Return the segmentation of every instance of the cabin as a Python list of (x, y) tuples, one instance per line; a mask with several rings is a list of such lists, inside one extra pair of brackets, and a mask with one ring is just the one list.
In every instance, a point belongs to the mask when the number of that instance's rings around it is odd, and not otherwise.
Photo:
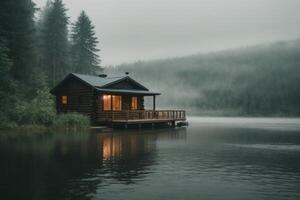
[[(75, 112), (89, 116), (92, 124), (97, 125), (110, 125), (108, 126), (123, 125), (126, 127), (131, 124), (135, 124), (140, 127), (144, 124), (149, 124), (153, 125), (162, 123), (174, 126), (179, 122), (184, 122), (186, 119), (186, 113), (182, 110), (156, 110), (156, 96), (161, 94), (158, 92), (151, 91), (140, 83), (128, 76), (128, 75), (116, 77), (109, 77), (104, 74), (97, 76), (85, 75), (81, 74), (71, 73), (64, 78), (61, 82), (50, 91), (50, 93), (56, 96), (56, 109), (58, 113), (62, 113)], [(152, 97), (153, 103), (151, 108), (146, 109), (144, 103), (144, 97), (148, 96)]]

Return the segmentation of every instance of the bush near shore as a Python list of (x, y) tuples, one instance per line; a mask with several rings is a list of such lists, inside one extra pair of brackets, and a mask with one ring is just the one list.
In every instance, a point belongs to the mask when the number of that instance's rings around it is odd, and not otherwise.
[(90, 121), (88, 117), (77, 113), (66, 113), (68, 114), (63, 114), (57, 115), (57, 116), (54, 120), (52, 126), (53, 128), (64, 129), (81, 129), (88, 128), (90, 124)]
[(17, 100), (13, 106), (5, 112), (0, 113), (0, 130), (7, 130), (11, 129), (18, 130), (27, 130), (38, 129), (36, 130), (52, 128), (67, 129), (79, 129), (88, 128), (90, 124), (89, 117), (76, 113), (56, 114), (53, 97), (49, 93), (49, 89), (46, 88), (42, 90), (38, 90), (35, 96), (32, 100)]

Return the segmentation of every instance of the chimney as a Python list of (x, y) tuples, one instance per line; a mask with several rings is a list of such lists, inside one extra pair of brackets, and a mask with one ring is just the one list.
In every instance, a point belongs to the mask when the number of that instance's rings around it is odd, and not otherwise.
[(105, 78), (108, 76), (105, 74), (99, 74), (98, 77)]

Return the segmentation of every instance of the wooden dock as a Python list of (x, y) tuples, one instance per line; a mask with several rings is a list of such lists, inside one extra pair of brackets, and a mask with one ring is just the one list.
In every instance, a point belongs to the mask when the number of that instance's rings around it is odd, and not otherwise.
[(177, 121), (178, 122), (185, 122), (186, 120), (186, 114), (184, 110), (127, 110), (123, 111), (109, 111), (103, 112), (98, 116), (99, 122), (110, 125), (114, 126), (115, 125), (123, 125), (127, 129), (127, 125), (134, 124), (140, 125), (139, 126), (139, 127), (143, 124), (153, 124), (151, 125), (160, 124), (168, 124), (171, 126), (175, 126)]

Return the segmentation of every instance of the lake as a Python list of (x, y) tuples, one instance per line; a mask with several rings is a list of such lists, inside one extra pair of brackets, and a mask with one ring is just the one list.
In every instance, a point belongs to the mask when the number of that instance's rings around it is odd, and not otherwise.
[(22, 133), (0, 133), (0, 199), (10, 200), (19, 199), (45, 200), (50, 199), (78, 199), (82, 200), (95, 199), (127, 199), (131, 200), (170, 199), (175, 200), (192, 199), (226, 199), (230, 200), (257, 199), (271, 200), (300, 199), (300, 119), (268, 118), (210, 118), (190, 117), (188, 120), (190, 125), (186, 128), (164, 129), (103, 131), (83, 133), (75, 133), (71, 132), (38, 134)]

